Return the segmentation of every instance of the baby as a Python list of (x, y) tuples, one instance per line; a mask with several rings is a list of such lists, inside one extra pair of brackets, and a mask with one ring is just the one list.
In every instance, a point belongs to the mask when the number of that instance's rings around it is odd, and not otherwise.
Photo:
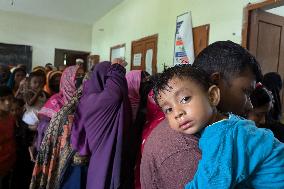
[(202, 153), (202, 158), (199, 163), (198, 168), (193, 180), (186, 185), (185, 189), (198, 188), (202, 189), (231, 188), (284, 188), (284, 145), (274, 138), (272, 132), (264, 129), (258, 129), (253, 122), (244, 119), (232, 114), (222, 114), (217, 111), (217, 106), (220, 100), (220, 91), (218, 87), (212, 83), (205, 72), (190, 65), (180, 65), (165, 70), (158, 78), (154, 86), (155, 100), (165, 114), (171, 128), (184, 134), (193, 134), (200, 137), (199, 143), (199, 147)]

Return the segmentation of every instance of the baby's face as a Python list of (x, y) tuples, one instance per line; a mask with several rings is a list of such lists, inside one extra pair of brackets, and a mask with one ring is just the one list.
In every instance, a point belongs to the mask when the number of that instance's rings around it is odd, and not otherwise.
[(159, 92), (158, 101), (160, 106), (165, 114), (171, 128), (179, 132), (187, 134), (194, 134), (198, 132), (208, 124), (212, 118), (213, 114), (213, 108), (209, 102), (209, 96), (207, 91), (206, 91), (195, 82), (189, 79), (184, 79), (174, 78), (168, 81), (168, 88), (164, 90)]

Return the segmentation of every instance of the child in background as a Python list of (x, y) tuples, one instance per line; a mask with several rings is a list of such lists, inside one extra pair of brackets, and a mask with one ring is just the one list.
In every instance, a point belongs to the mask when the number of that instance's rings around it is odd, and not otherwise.
[(277, 121), (272, 121), (268, 118), (270, 113), (270, 111), (273, 107), (273, 96), (270, 91), (267, 90), (263, 85), (259, 83), (256, 88), (253, 92), (250, 97), (253, 107), (253, 108), (248, 114), (248, 119), (254, 121), (259, 128), (266, 128), (271, 130), (276, 138), (281, 142), (283, 143), (284, 141), (284, 125), (281, 123)]
[(39, 121), (37, 114), (39, 111), (43, 106), (47, 99), (47, 96), (43, 89), (45, 83), (43, 77), (43, 75), (39, 72), (36, 71), (29, 74), (28, 83), (29, 85), (27, 91), (24, 92), (24, 97), (26, 104), (26, 111), (23, 116), (23, 121), (27, 124), (28, 124), (30, 129), (32, 130), (36, 130), (37, 125)]
[(7, 65), (0, 63), (0, 85), (6, 85), (10, 77), (11, 72), (10, 71), (9, 67)]
[(15, 141), (14, 134), (15, 120), (13, 117), (9, 112), (11, 103), (13, 96), (13, 94), (11, 90), (6, 86), (0, 86), (0, 189), (10, 188), (9, 187), (9, 181), (11, 173), (12, 170), (16, 159)]
[(20, 86), (21, 81), (26, 78), (26, 72), (23, 68), (19, 67), (17, 69), (16, 67), (10, 76), (7, 86), (13, 91), (13, 94), (16, 94)]
[(12, 188), (15, 189), (20, 188), (24, 189), (28, 189), (29, 187), (30, 182), (32, 173), (33, 165), (32, 161), (30, 159), (29, 148), (32, 144), (33, 140), (33, 135), (32, 131), (29, 130), (28, 125), (23, 122), (22, 119), (25, 107), (25, 102), (21, 99), (14, 99), (11, 104), (10, 112), (13, 114), (16, 120), (15, 134), (16, 140), (16, 150), (17, 156), (15, 168), (13, 172), (12, 184)]
[(259, 129), (255, 126), (254, 122), (246, 120), (232, 114), (225, 115), (218, 112), (216, 108), (220, 99), (220, 89), (215, 85), (213, 85), (210, 79), (205, 72), (190, 65), (180, 65), (168, 69), (161, 74), (155, 84), (154, 90), (156, 102), (161, 108), (165, 114), (171, 128), (186, 135), (193, 134), (200, 137), (199, 143), (199, 147), (202, 152), (202, 158), (199, 163), (197, 171), (192, 181), (187, 184), (185, 188), (189, 189), (193, 188), (210, 189), (220, 188), (224, 189), (235, 188), (254, 188), (258, 189), (263, 188), (284, 188), (284, 145), (277, 140), (270, 131), (263, 129)]
[(253, 106), (253, 108), (248, 114), (248, 119), (254, 121), (258, 127), (261, 125), (263, 125), (268, 122), (266, 122), (266, 118), (268, 114), (273, 106), (273, 97), (270, 91), (269, 91), (260, 83), (258, 83), (255, 90), (254, 90), (250, 96), (251, 101)]

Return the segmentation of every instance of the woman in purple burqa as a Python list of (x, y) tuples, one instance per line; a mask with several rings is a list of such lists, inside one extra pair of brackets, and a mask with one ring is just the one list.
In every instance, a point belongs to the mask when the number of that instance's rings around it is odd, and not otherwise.
[(127, 188), (127, 175), (129, 172), (126, 161), (127, 161), (127, 149), (126, 145), (129, 135), (128, 129), (131, 123), (131, 108), (128, 97), (128, 92), (127, 83), (125, 77), (125, 68), (119, 64), (112, 64), (109, 62), (102, 62), (97, 65), (92, 73), (90, 78), (84, 85), (83, 94), (75, 115), (74, 124), (72, 128), (72, 147), (81, 155), (91, 155), (88, 171), (87, 182), (87, 189), (108, 189)]

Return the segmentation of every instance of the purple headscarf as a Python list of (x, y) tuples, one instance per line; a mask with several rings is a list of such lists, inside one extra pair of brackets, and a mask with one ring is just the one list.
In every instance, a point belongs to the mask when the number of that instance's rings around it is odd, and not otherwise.
[(72, 130), (72, 147), (82, 155), (90, 154), (91, 156), (88, 172), (87, 183), (87, 189), (103, 189), (107, 188), (112, 189), (116, 189), (122, 186), (125, 181), (123, 179), (122, 160), (125, 161), (124, 154), (125, 151), (124, 146), (128, 128), (131, 123), (131, 113), (131, 109), (128, 97), (127, 83), (125, 77), (125, 70), (122, 66), (117, 64), (111, 66), (110, 62), (102, 62), (96, 66), (93, 72), (92, 72), (90, 80), (85, 83), (83, 91), (83, 95), (75, 113), (75, 118)]

